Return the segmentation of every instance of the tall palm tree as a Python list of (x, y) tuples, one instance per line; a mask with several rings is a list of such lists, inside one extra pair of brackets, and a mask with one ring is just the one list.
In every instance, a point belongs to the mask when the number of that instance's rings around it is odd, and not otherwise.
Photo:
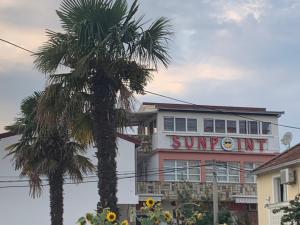
[(47, 131), (39, 129), (36, 117), (38, 104), (41, 93), (35, 92), (33, 95), (23, 100), (21, 107), (21, 112), (22, 116), (11, 126), (6, 127), (6, 129), (21, 135), (20, 141), (6, 148), (9, 152), (8, 155), (12, 155), (16, 170), (21, 170), (21, 176), (28, 176), (30, 181), (30, 194), (34, 197), (38, 197), (41, 193), (43, 184), (41, 176), (47, 177), (50, 189), (50, 213), (52, 225), (63, 225), (63, 190), (64, 176), (67, 175), (75, 182), (79, 182), (83, 180), (83, 174), (87, 174), (94, 171), (94, 167), (90, 160), (83, 155), (86, 150), (85, 146), (69, 139), (68, 133), (64, 127), (53, 127)]
[[(171, 32), (169, 22), (166, 18), (159, 18), (147, 27), (142, 21), (142, 17), (136, 18), (138, 10), (137, 0), (129, 7), (126, 0), (63, 0), (57, 14), (62, 24), (63, 32), (46, 31), (49, 39), (38, 51), (35, 62), (37, 69), (49, 75), (52, 87), (48, 89), (48, 96), (55, 96), (62, 102), (53, 104), (53, 108), (69, 121), (73, 130), (73, 134), (78, 137), (88, 134), (92, 134), (92, 140), (97, 148), (98, 168), (98, 191), (100, 198), (97, 207), (98, 211), (107, 207), (117, 211), (117, 199), (116, 195), (117, 189), (116, 164), (115, 160), (117, 147), (116, 142), (116, 136), (121, 108), (128, 105), (128, 98), (135, 93), (144, 93), (144, 88), (150, 79), (152, 72), (157, 70), (159, 62), (165, 66), (169, 64), (170, 58), (167, 52), (167, 46)], [(86, 133), (81, 129), (76, 129), (83, 124), (89, 124), (92, 128), (91, 132)], [(61, 65), (69, 72), (62, 74), (56, 74)], [(75, 131), (80, 131), (80, 135)]]

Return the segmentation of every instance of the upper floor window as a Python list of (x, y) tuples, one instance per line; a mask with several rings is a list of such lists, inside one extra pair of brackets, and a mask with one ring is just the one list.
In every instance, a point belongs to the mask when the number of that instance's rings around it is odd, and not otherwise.
[(204, 132), (214, 132), (214, 120), (212, 119), (204, 119)]
[(219, 119), (215, 120), (215, 132), (218, 133), (225, 133), (225, 120), (217, 120)]
[(245, 120), (240, 120), (239, 123), (239, 133), (242, 134), (247, 134), (247, 121)]
[(174, 117), (164, 117), (164, 130), (167, 131), (174, 131)]
[(259, 129), (258, 122), (256, 121), (248, 121), (248, 133), (251, 134), (257, 134), (259, 133)]
[(237, 125), (235, 120), (227, 120), (227, 133), (236, 133), (237, 131)]
[(262, 134), (267, 134), (265, 135), (271, 134), (271, 123), (269, 122), (262, 122)]
[(200, 181), (200, 161), (196, 161), (176, 160), (164, 160), (164, 180), (167, 181)]
[(274, 185), (274, 201), (275, 203), (287, 201), (287, 186), (285, 184), (281, 184), (281, 180), (280, 177), (275, 177), (273, 181)]
[(184, 118), (164, 117), (164, 130), (167, 131), (172, 131), (187, 132), (185, 131), (192, 132), (197, 132), (197, 119), (191, 118)]

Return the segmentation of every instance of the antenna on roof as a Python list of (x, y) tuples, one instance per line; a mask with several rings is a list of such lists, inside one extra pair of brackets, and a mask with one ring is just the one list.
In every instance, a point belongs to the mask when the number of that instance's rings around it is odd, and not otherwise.
[(289, 150), (290, 146), (293, 136), (291, 132), (286, 132), (283, 136), (282, 140), (281, 138), (281, 143), (286, 146), (287, 146), (287, 150), (288, 148)]

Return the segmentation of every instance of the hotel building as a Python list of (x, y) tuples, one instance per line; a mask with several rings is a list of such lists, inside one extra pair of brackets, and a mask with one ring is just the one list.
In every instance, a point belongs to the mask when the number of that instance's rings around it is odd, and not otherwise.
[(212, 187), (213, 171), (216, 172), (220, 202), (233, 212), (247, 211), (253, 218), (253, 224), (257, 224), (257, 207), (256, 178), (250, 172), (259, 165), (271, 159), (278, 154), (280, 148), (277, 122), (283, 112), (269, 111), (264, 108), (215, 106), (158, 103), (144, 102), (138, 112), (133, 115), (134, 125), (138, 126), (138, 136), (141, 142), (137, 152), (138, 190), (140, 202), (149, 195), (166, 205), (177, 199), (178, 190), (182, 189), (186, 182), (190, 183), (192, 196), (197, 199), (212, 198)]

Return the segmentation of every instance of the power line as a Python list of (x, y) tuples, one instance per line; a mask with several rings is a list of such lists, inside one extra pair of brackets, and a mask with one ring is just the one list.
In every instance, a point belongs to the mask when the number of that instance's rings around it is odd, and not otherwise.
[[(154, 95), (168, 99), (172, 100), (186, 104), (197, 106), (199, 106), (199, 105), (183, 100), (176, 98), (165, 95), (158, 93), (157, 93), (150, 91), (145, 90), (144, 92), (150, 94)], [(281, 124), (271, 122), (267, 122), (273, 125), (282, 127), (294, 129), (299, 129), (300, 131), (300, 127), (293, 126)], [(212, 111), (218, 112), (223, 114), (227, 114), (229, 113), (221, 110), (220, 110), (207, 106), (201, 105), (201, 107)], [(234, 114), (235, 116), (250, 120), (260, 122), (266, 122), (264, 121), (260, 120), (245, 116), (238, 114)]]
[(36, 53), (32, 51), (25, 48), (21, 46), (11, 42), (4, 39), (0, 38), (0, 41), (4, 42), (11, 45), (23, 50), (33, 54), (34, 54)]
[[(146, 91), (143, 92), (150, 94), (162, 97), (168, 99), (172, 100), (186, 104), (198, 106), (197, 104), (183, 100), (165, 95), (151, 91), (144, 90)], [(0, 41), (2, 41), (18, 48), (31, 53), (33, 54), (37, 54), (36, 53), (21, 46), (6, 40), (0, 38)], [(267, 122), (273, 125), (287, 128), (300, 130), (300, 127), (293, 126), (289, 125), (280, 124), (271, 122)], [(245, 116), (239, 114), (235, 114), (235, 116), (246, 119), (259, 122), (266, 122), (261, 120), (260, 120)], [(201, 105), (202, 108), (205, 108), (210, 110), (213, 111), (225, 114), (226, 112), (207, 106)]]

